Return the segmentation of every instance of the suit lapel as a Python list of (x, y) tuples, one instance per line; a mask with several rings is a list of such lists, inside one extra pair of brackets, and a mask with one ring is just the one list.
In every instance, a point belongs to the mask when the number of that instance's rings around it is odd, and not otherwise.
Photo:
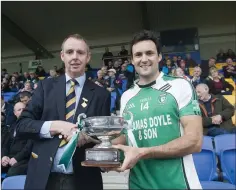
[(65, 118), (65, 113), (66, 97), (66, 82), (65, 75), (63, 75), (61, 76), (56, 79), (55, 86), (55, 92), (56, 90), (55, 96), (57, 104), (57, 109), (59, 116), (59, 120), (63, 120), (64, 122)]
[(88, 107), (89, 107), (93, 97), (94, 93), (94, 87), (92, 82), (87, 79), (86, 80), (82, 90), (80, 98), (76, 111), (74, 119), (74, 123), (75, 123), (77, 122), (77, 118), (79, 114), (84, 113), (86, 114), (87, 112)]

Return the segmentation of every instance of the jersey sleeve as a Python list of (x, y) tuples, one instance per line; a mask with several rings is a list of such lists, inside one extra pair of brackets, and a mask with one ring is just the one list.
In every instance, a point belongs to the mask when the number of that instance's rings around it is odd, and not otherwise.
[(179, 98), (178, 102), (179, 106), (179, 113), (180, 117), (190, 115), (201, 115), (201, 112), (199, 106), (198, 100), (195, 89), (194, 88), (188, 81), (181, 79), (183, 80), (182, 83), (180, 90)]

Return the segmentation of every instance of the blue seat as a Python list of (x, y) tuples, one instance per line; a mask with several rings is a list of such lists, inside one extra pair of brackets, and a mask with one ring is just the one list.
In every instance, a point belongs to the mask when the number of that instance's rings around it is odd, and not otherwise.
[(212, 142), (212, 137), (206, 136), (204, 136), (203, 141), (202, 150), (200, 153), (196, 153), (192, 154), (197, 173), (200, 181), (212, 181), (218, 179), (218, 175), (216, 171), (217, 166), (216, 165), (216, 157)]
[(15, 94), (16, 96), (16, 92), (5, 92), (7, 93), (3, 93), (4, 101), (7, 102), (7, 101), (12, 99), (14, 96)]
[(236, 166), (235, 162), (236, 158), (236, 135), (234, 134), (224, 134), (226, 135), (221, 135), (217, 136), (214, 138), (215, 144), (216, 153), (219, 157), (223, 174), (223, 178), (233, 184), (235, 184), (236, 182), (236, 174), (235, 176), (236, 170)]
[(1, 173), (1, 179), (7, 178), (6, 177), (6, 173)]
[(214, 181), (202, 181), (200, 182), (202, 186), (202, 188), (203, 190), (212, 189), (222, 189), (220, 190), (225, 189), (236, 189), (236, 186), (231, 184), (222, 182)]
[(17, 190), (24, 189), (25, 182), (26, 178), (26, 175), (19, 175), (17, 176), (13, 176), (5, 178), (2, 183), (2, 188), (3, 190), (6, 189), (12, 189), (16, 190), (17, 188)]

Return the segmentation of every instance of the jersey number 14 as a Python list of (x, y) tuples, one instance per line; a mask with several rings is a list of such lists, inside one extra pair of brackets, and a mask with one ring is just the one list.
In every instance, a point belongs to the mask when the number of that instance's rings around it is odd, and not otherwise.
[(148, 110), (149, 109), (149, 105), (148, 102), (143, 102), (145, 103), (141, 103), (141, 111), (146, 110), (144, 109)]

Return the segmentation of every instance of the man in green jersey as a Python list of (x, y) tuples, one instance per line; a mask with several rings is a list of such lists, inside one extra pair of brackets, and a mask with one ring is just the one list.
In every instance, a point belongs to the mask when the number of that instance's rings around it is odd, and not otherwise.
[(200, 189), (202, 188), (197, 175), (191, 153), (200, 152), (202, 143), (202, 120), (196, 94), (191, 84), (185, 79), (176, 77), (166, 76), (159, 70), (158, 65), (162, 58), (157, 38), (153, 32), (144, 30), (134, 36), (131, 45), (132, 62), (139, 76), (139, 80), (135, 82), (134, 86), (132, 87), (123, 94), (121, 100), (121, 107), (120, 114), (132, 125), (131, 129), (125, 130), (124, 134), (113, 140), (113, 147), (124, 151), (125, 157), (123, 164), (117, 171), (124, 171), (130, 168), (129, 189)]

